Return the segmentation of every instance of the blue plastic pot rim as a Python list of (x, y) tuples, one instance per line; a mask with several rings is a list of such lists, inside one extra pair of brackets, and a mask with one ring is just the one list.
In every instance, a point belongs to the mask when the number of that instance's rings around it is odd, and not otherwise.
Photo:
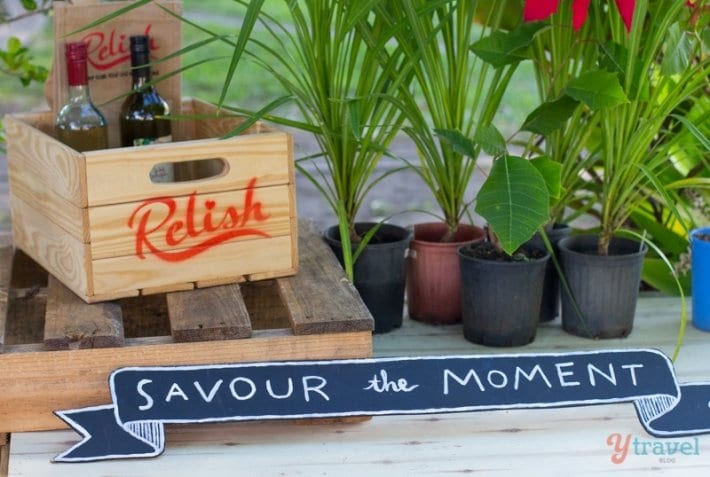
[(692, 241), (696, 239), (696, 235), (701, 234), (706, 234), (710, 235), (710, 226), (706, 226), (708, 227), (702, 227), (691, 230), (689, 235)]

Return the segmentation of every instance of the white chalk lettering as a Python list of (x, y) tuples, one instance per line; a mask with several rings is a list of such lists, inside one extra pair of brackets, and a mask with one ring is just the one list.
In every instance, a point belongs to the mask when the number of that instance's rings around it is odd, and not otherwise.
[(382, 369), (380, 371), (380, 377), (376, 374), (368, 381), (369, 385), (363, 389), (366, 390), (372, 390), (378, 393), (391, 392), (410, 392), (420, 386), (418, 385), (409, 385), (408, 381), (404, 378), (401, 378), (395, 381), (390, 381), (386, 370)]
[(274, 393), (270, 379), (266, 380), (266, 385), (267, 391), (272, 398), (277, 399), (285, 399), (289, 397), (293, 394), (293, 380), (290, 378), (288, 378), (288, 389), (286, 394), (278, 395)]
[(450, 378), (457, 382), (462, 386), (466, 386), (471, 379), (473, 378), (481, 391), (486, 391), (480, 379), (474, 369), (470, 369), (468, 373), (464, 379), (462, 379), (454, 373), (448, 369), (444, 369), (444, 395), (449, 395), (449, 378)]
[(180, 397), (187, 402), (189, 399), (188, 397), (177, 383), (173, 383), (165, 399), (165, 402), (170, 402), (173, 397)]
[(573, 371), (563, 371), (562, 368), (567, 367), (574, 366), (574, 362), (566, 362), (562, 363), (558, 363), (554, 365), (557, 369), (559, 381), (561, 386), (565, 387), (574, 386), (579, 386), (581, 382), (575, 381), (568, 381), (566, 378), (569, 376), (575, 375)]
[(143, 411), (153, 408), (154, 401), (151, 396), (146, 393), (143, 389), (144, 386), (153, 382), (152, 380), (148, 379), (141, 379), (137, 384), (136, 389), (138, 393), (146, 400), (146, 404), (139, 406), (139, 410)]
[[(487, 380), (490, 385), (495, 388), (500, 389), (506, 387), (508, 383), (508, 379), (506, 374), (499, 370), (490, 370), (487, 376)], [(500, 383), (495, 383), (492, 377), (494, 374), (501, 377)]]
[(222, 378), (214, 384), (209, 393), (205, 393), (199, 381), (195, 381), (193, 384), (205, 402), (210, 403), (214, 398), (217, 392), (223, 383)]
[[(327, 385), (327, 380), (320, 376), (303, 376), (302, 381), (304, 392), (304, 397), (306, 402), (310, 402), (310, 392), (312, 391), (317, 393), (321, 395), (326, 401), (330, 400), (328, 395), (321, 390)], [(319, 382), (319, 384), (315, 386), (311, 386), (309, 383), (310, 380), (314, 380)]]
[(519, 390), (520, 378), (522, 376), (531, 382), (534, 378), (536, 374), (539, 374), (546, 384), (548, 388), (552, 389), (552, 385), (542, 370), (539, 364), (533, 367), (529, 374), (525, 372), (522, 368), (516, 367), (515, 377), (514, 382), (514, 389)]
[[(256, 387), (255, 383), (251, 380), (247, 378), (241, 377), (237, 377), (231, 381), (229, 387), (232, 395), (235, 399), (240, 400), (246, 400), (251, 399), (255, 395), (256, 391)], [(236, 383), (244, 383), (251, 389), (248, 393), (244, 395), (239, 394), (236, 389)]]
[(637, 381), (635, 371), (636, 368), (642, 368), (645, 366), (642, 364), (631, 364), (627, 365), (621, 365), (622, 369), (629, 369), (631, 376), (633, 385), (635, 386), (637, 385)]
[(588, 369), (590, 384), (595, 387), (596, 385), (595, 373), (601, 376), (614, 385), (618, 384), (617, 383), (615, 373), (612, 363), (609, 363), (609, 374), (605, 374), (602, 370), (591, 364), (588, 364)]

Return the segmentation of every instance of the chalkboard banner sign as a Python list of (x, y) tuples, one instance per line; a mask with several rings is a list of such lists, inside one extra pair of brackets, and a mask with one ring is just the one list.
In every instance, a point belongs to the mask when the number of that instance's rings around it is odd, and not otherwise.
[(59, 416), (83, 436), (83, 440), (54, 459), (58, 462), (74, 462), (157, 456), (163, 452), (165, 443), (164, 425), (175, 423), (203, 423), (231, 421), (479, 411), (501, 409), (541, 408), (633, 402), (641, 422), (649, 434), (659, 437), (680, 436), (710, 432), (710, 384), (678, 384), (671, 361), (660, 351), (642, 349), (546, 354), (423, 357), (258, 363), (198, 366), (121, 368), (113, 372), (109, 380), (112, 404), (57, 412)]

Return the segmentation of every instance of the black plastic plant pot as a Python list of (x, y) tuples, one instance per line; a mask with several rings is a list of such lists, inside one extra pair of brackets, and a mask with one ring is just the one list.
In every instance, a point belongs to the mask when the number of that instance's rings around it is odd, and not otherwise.
[(559, 244), (563, 272), (568, 283), (572, 297), (563, 289), (561, 293), (562, 313), (562, 328), (572, 335), (596, 339), (619, 338), (628, 336), (632, 330), (640, 283), (643, 260), (647, 250), (646, 246), (634, 240), (622, 238), (614, 238), (611, 242), (608, 256), (597, 255), (598, 235), (581, 235), (562, 239)]
[[(524, 261), (499, 261), (471, 256), (477, 247), (491, 247), (487, 242), (461, 247), (458, 252), (462, 278), (462, 314), (464, 337), (471, 342), (488, 346), (503, 347), (524, 346), (534, 341), (536, 335), (545, 269), (549, 256), (543, 249), (536, 249), (541, 258), (531, 258)], [(534, 247), (526, 246), (526, 250), (531, 251)]]
[[(542, 299), (540, 309), (539, 320), (541, 323), (553, 321), (560, 313), (560, 287), (559, 276), (552, 259), (547, 262), (545, 274)], [(553, 226), (545, 229), (548, 238), (559, 263), (559, 253), (558, 244), (561, 239), (570, 236), (572, 229), (569, 225), (563, 224), (554, 224)], [(527, 244), (538, 248), (545, 249), (545, 244), (540, 234), (536, 232), (535, 236)]]
[[(375, 333), (384, 333), (402, 326), (405, 283), (405, 252), (413, 235), (405, 228), (390, 224), (381, 224), (379, 229), (354, 263), (354, 284), (360, 295), (375, 320)], [(343, 265), (342, 247), (338, 226), (333, 226), (324, 231), (324, 238), (334, 252), (339, 261)], [(376, 223), (358, 223), (355, 227), (358, 235), (364, 236)], [(358, 245), (353, 244), (352, 248), (354, 253)]]

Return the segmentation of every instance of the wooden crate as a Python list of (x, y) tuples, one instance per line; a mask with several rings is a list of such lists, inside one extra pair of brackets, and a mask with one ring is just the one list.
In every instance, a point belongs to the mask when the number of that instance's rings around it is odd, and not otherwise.
[[(174, 126), (177, 142), (147, 146), (111, 149), (79, 153), (53, 138), (53, 116), (49, 112), (7, 116), (5, 125), (8, 138), (8, 164), (14, 243), (87, 302), (292, 275), (297, 271), (297, 233), (292, 136), (257, 123), (244, 134), (224, 140), (216, 139), (232, 129), (240, 120), (232, 117), (178, 122)], [(148, 176), (153, 166), (166, 162), (174, 163), (183, 180), (196, 170), (208, 178), (154, 184)], [(212, 106), (194, 99), (183, 103), (183, 113), (199, 115), (215, 114)]]
[(346, 279), (331, 251), (307, 224), (300, 227), (300, 272), (295, 276), (244, 284), (231, 284), (202, 289), (128, 298), (96, 304), (86, 304), (23, 253), (8, 246), (0, 248), (0, 413), (0, 433), (63, 428), (65, 424), (53, 415), (53, 411), (109, 403), (108, 376), (114, 369), (125, 366), (190, 365), (260, 361), (371, 357), (373, 320), (353, 286)]

